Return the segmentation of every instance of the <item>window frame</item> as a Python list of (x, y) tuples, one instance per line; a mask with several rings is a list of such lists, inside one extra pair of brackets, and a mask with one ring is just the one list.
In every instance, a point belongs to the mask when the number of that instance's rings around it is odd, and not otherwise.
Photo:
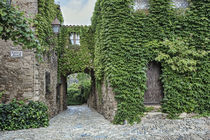
[[(171, 2), (173, 6), (172, 7), (176, 9), (185, 9), (189, 7), (189, 2), (186, 0), (175, 0), (171, 0)], [(177, 1), (179, 1), (177, 3), (179, 4), (176, 4), (176, 1)], [(184, 3), (186, 4), (183, 4)], [(184, 5), (184, 6), (183, 7), (183, 5)]]
[[(133, 7), (134, 11), (144, 10), (148, 10), (149, 8), (149, 0), (134, 0), (134, 4)], [(144, 3), (144, 6), (140, 6), (143, 4)], [(143, 2), (143, 3), (139, 3), (139, 2)]]
[(69, 36), (71, 44), (72, 45), (80, 45), (80, 35), (74, 32), (72, 33), (70, 33), (70, 38)]

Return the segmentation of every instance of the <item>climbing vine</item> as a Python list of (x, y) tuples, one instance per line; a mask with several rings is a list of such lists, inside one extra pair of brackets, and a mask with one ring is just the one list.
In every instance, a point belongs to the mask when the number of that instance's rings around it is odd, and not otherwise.
[(36, 48), (37, 53), (41, 53), (41, 46), (39, 43), (30, 27), (30, 24), (32, 24), (31, 20), (25, 18), (24, 13), (17, 10), (12, 6), (9, 6), (6, 2), (2, 1), (0, 1), (0, 38), (4, 40), (8, 40), (10, 39), (13, 41), (14, 45), (20, 45), (24, 47), (22, 48), (27, 48), (29, 49)]
[[(91, 29), (87, 26), (63, 26), (61, 30), (61, 32), (59, 36), (59, 42), (57, 50), (59, 58), (59, 73), (66, 76), (67, 75), (72, 73), (83, 72), (84, 72), (85, 69), (92, 69), (93, 55), (93, 46), (94, 46), (92, 42), (93, 39), (91, 38), (93, 35)], [(80, 45), (71, 44), (70, 37), (71, 33), (74, 33), (80, 36)]]
[(42, 48), (42, 52), (46, 53), (49, 52), (50, 49), (52, 49), (51, 46), (57, 46), (58, 42), (56, 35), (54, 35), (52, 28), (52, 22), (55, 20), (56, 16), (62, 25), (63, 21), (63, 18), (59, 5), (56, 5), (54, 2), (54, 0), (39, 0), (38, 3), (38, 13), (34, 21), (35, 25), (34, 25), (36, 30), (35, 31), (36, 34), (38, 38), (40, 43), (43, 47)]
[[(199, 1), (195, 0), (189, 0), (189, 8), (182, 10), (173, 8), (171, 0), (149, 0), (149, 10), (144, 10), (134, 11), (132, 7), (134, 0), (97, 0), (94, 13), (92, 20), (92, 27), (95, 34), (95, 55), (94, 64), (96, 79), (99, 81), (105, 79), (110, 82), (116, 95), (115, 97), (118, 103), (118, 109), (113, 122), (122, 124), (126, 119), (130, 124), (135, 121), (139, 121), (145, 110), (143, 102), (146, 88), (146, 73), (148, 62), (155, 61), (161, 62), (162, 70), (161, 80), (164, 88), (164, 98), (162, 104), (162, 111), (168, 113), (170, 118), (176, 117), (183, 112), (196, 112), (202, 114), (209, 114), (210, 107), (209, 64), (209, 21), (208, 8), (210, 4), (208, 0)], [(181, 11), (185, 13), (180, 14)]]
[[(52, 21), (57, 17), (62, 24), (63, 20), (62, 14), (58, 5), (54, 4), (54, 0), (39, 0), (38, 3), (38, 14), (36, 17), (35, 21), (36, 33), (39, 39), (41, 45), (45, 47), (41, 50), (49, 55), (50, 50), (55, 49), (56, 53), (58, 57), (58, 81), (63, 75), (64, 77), (69, 74), (79, 72), (84, 72), (85, 69), (92, 69), (93, 56), (93, 46), (94, 46), (92, 42), (93, 40), (93, 33), (89, 27), (87, 26), (61, 26), (61, 28), (60, 32), (57, 37), (54, 33), (53, 33), (51, 25)], [(70, 41), (70, 35), (71, 33), (75, 33), (79, 35), (80, 35), (80, 45), (72, 45)], [(54, 48), (50, 47), (52, 46), (57, 46)]]
[[(11, 39), (15, 45), (20, 45), (24, 47), (22, 48), (36, 48), (36, 52), (38, 52), (38, 54), (42, 54), (43, 52), (47, 52), (50, 50), (50, 46), (54, 46), (57, 45), (57, 39), (52, 30), (51, 22), (57, 17), (62, 24), (63, 20), (63, 19), (61, 11), (58, 5), (54, 4), (54, 0), (39, 0), (38, 3), (38, 14), (37, 14), (35, 19), (33, 20), (25, 18), (24, 13), (17, 10), (12, 6), (10, 6), (4, 1), (0, 1), (0, 8), (1, 6), (0, 13), (0, 35), (2, 39), (6, 40)], [(31, 27), (35, 27), (35, 32), (31, 31)]]

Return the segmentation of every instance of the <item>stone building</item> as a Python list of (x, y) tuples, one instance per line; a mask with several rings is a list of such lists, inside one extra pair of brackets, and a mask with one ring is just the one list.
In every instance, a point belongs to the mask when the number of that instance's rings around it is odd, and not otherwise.
[[(58, 95), (56, 87), (58, 86), (57, 81), (57, 57), (54, 51), (51, 52), (51, 56), (45, 57), (43, 62), (37, 62), (36, 55), (33, 50), (23, 50), (21, 46), (14, 46), (12, 41), (8, 41), (0, 40), (0, 92), (4, 90), (4, 93), (0, 103), (7, 103), (15, 98), (19, 100), (28, 100), (39, 101), (43, 102), (48, 106), (49, 110), (50, 117), (54, 116), (54, 115), (63, 110), (63, 107), (61, 99), (62, 95)], [(16, 6), (25, 13), (26, 17), (34, 18), (38, 12), (38, 0), (12, 0), (12, 5)], [(59, 93), (63, 92), (58, 92)]]
[[(113, 121), (118, 109), (118, 104), (115, 98), (114, 88), (111, 85), (109, 79), (105, 77), (100, 83), (96, 84), (96, 86), (92, 84), (94, 88), (93, 92), (90, 95), (88, 100), (88, 104), (89, 106), (94, 108), (100, 113), (107, 119), (111, 121)], [(164, 97), (163, 88), (163, 84), (160, 79), (161, 74), (162, 72), (161, 67), (162, 69), (161, 64), (155, 61), (151, 61), (147, 66), (147, 70), (145, 74), (147, 78), (146, 85), (145, 85), (147, 88), (144, 94), (144, 105), (155, 105), (160, 106), (162, 101)], [(130, 8), (133, 8), (133, 11), (139, 11), (148, 14), (149, 6), (150, 6), (149, 1), (150, 0), (134, 0), (134, 5), (130, 6)], [(172, 8), (181, 8), (181, 11), (182, 10), (188, 7), (189, 5), (187, 0), (171, 0), (171, 4), (173, 4)], [(103, 44), (103, 50), (104, 50), (108, 51), (108, 49), (106, 50), (105, 44), (107, 45), (109, 41), (112, 42), (108, 39), (113, 38), (113, 36), (107, 36), (109, 28), (108, 30), (107, 28), (106, 33), (102, 32), (100, 32), (98, 36), (96, 38), (102, 37), (100, 38), (106, 37), (106, 43), (102, 43), (99, 45)], [(101, 17), (97, 19), (95, 24), (99, 24), (98, 20), (104, 16), (104, 21), (108, 18), (102, 14), (100, 15), (98, 11), (94, 11), (99, 15), (96, 16)], [(114, 8), (111, 10), (119, 10)], [(104, 75), (106, 75), (106, 74), (102, 69)], [(112, 74), (108, 73), (107, 76)], [(105, 61), (104, 58), (101, 60)], [(102, 7), (99, 11), (103, 9)], [(104, 24), (100, 24), (101, 26)], [(102, 3), (100, 6), (103, 5)], [(94, 80), (93, 77), (92, 80)], [(98, 25), (93, 25), (96, 26)], [(110, 59), (109, 62), (110, 64)], [(104, 12), (105, 10), (102, 13)]]

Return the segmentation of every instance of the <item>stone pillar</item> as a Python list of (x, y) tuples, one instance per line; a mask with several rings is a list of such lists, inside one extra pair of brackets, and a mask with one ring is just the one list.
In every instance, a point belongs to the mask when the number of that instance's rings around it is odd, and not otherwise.
[(93, 68), (90, 72), (91, 80), (91, 89), (89, 97), (87, 101), (88, 106), (93, 108), (96, 109), (97, 109), (97, 105), (96, 102), (97, 102), (95, 94), (96, 94), (96, 82)]
[(67, 83), (66, 76), (61, 75), (61, 79), (60, 94), (60, 109), (58, 110), (62, 111), (66, 109), (67, 109), (67, 100), (66, 102), (67, 98)]

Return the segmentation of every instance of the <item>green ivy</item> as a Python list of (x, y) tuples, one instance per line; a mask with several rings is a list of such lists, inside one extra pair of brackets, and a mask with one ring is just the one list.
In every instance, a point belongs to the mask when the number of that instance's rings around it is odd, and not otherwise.
[(96, 80), (100, 81), (104, 79), (110, 81), (116, 95), (116, 99), (118, 103), (118, 108), (114, 123), (122, 124), (126, 119), (130, 124), (135, 121), (139, 121), (145, 110), (143, 102), (146, 88), (146, 72), (148, 63), (152, 61), (157, 61), (161, 62), (162, 70), (161, 80), (164, 88), (164, 98), (162, 104), (162, 111), (168, 113), (170, 118), (174, 118), (183, 112), (196, 112), (202, 114), (209, 114), (210, 106), (210, 88), (209, 84), (210, 74), (208, 62), (209, 62), (209, 21), (208, 8), (210, 4), (208, 0), (189, 0), (189, 8), (183, 10), (172, 8), (171, 0), (149, 0), (150, 6), (149, 10), (144, 10), (134, 11), (132, 7), (134, 0), (97, 0), (92, 20), (92, 29), (94, 32), (95, 53), (94, 64)]
[[(17, 10), (12, 6), (8, 6), (5, 1), (0, 1), (0, 37), (5, 40), (11, 39), (15, 45), (20, 45), (24, 47), (22, 48), (27, 48), (29, 49), (36, 48), (36, 52), (37, 52), (39, 57), (42, 53), (46, 53), (53, 48), (50, 47), (52, 46), (56, 46), (57, 44), (57, 37), (54, 35), (51, 24), (56, 17), (57, 17), (62, 24), (63, 20), (63, 19), (61, 11), (59, 5), (55, 5), (54, 0), (39, 0), (38, 3), (38, 14), (37, 14), (35, 19), (33, 20), (24, 18), (24, 13)], [(35, 32), (32, 31), (29, 25), (29, 23), (31, 23), (31, 27), (35, 27)]]
[(0, 94), (0, 101), (2, 97), (5, 92), (6, 91), (1, 91)]
[(173, 38), (172, 41), (168, 40), (165, 40), (161, 42), (156, 41), (156, 40), (145, 45), (147, 47), (151, 47), (147, 49), (153, 49), (152, 52), (157, 54), (157, 58), (156, 56), (155, 60), (162, 63), (166, 63), (172, 70), (177, 72), (180, 73), (187, 73), (196, 72), (199, 59), (206, 57), (208, 53), (205, 51), (196, 50), (194, 46), (189, 46), (189, 43), (185, 42), (188, 41), (181, 38)]
[(58, 42), (57, 37), (53, 32), (52, 25), (51, 26), (52, 22), (56, 19), (56, 16), (61, 23), (62, 25), (63, 21), (63, 17), (60, 8), (60, 6), (55, 4), (54, 1), (55, 0), (39, 0), (38, 3), (38, 13), (34, 21), (35, 24), (34, 25), (36, 29), (35, 32), (38, 38), (41, 45), (43, 46), (42, 51), (42, 52), (46, 53), (53, 48), (50, 47), (53, 46), (57, 46)]
[(31, 101), (27, 104), (23, 104), (25, 103), (21, 101), (19, 101), (14, 100), (8, 104), (0, 104), (0, 130), (12, 130), (25, 129), (34, 128), (45, 127), (49, 125), (49, 121), (47, 111), (47, 106), (40, 102), (35, 102)]
[[(78, 82), (72, 83), (68, 85), (67, 92), (67, 104), (70, 105), (80, 105), (86, 103), (90, 93), (91, 81), (91, 80), (90, 76), (84, 73), (77, 73), (76, 80), (77, 78)], [(70, 77), (68, 77), (68, 80), (71, 80), (72, 77), (74, 77), (70, 75)], [(74, 76), (75, 78), (75, 75)]]
[(4, 40), (7, 40), (11, 39), (15, 45), (20, 45), (24, 47), (22, 48), (26, 48), (30, 49), (35, 48), (37, 52), (37, 53), (41, 53), (41, 47), (40, 43), (39, 43), (29, 25), (32, 21), (24, 17), (24, 13), (17, 10), (13, 7), (12, 6), (8, 6), (5, 1), (0, 1), (0, 38)]
[[(88, 26), (63, 26), (61, 30), (61, 32), (59, 36), (59, 41), (57, 49), (58, 54), (59, 58), (58, 60), (59, 64), (59, 74), (61, 74), (67, 76), (67, 75), (79, 72), (84, 72), (85, 69), (91, 69), (94, 56), (93, 54), (94, 50), (93, 45), (94, 47), (93, 38), (93, 34), (91, 30)], [(70, 41), (70, 35), (71, 33), (75, 33), (79, 35), (80, 35), (80, 45), (72, 45)]]

